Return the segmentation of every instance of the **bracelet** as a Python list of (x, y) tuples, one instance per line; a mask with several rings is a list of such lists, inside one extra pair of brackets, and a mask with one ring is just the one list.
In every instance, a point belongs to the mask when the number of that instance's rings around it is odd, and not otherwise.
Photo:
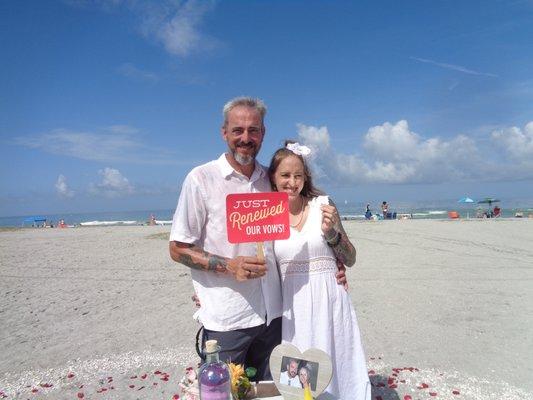
[(325, 237), (327, 244), (333, 247), (337, 245), (340, 241), (341, 237), (341, 233), (338, 231), (334, 231), (336, 232), (334, 236), (333, 237), (328, 239), (329, 238)]

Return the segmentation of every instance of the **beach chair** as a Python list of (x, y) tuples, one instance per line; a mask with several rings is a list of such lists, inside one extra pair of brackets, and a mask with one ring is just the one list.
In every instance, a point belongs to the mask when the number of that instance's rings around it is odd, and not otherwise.
[(448, 213), (448, 217), (451, 219), (458, 219), (460, 218), (460, 214), (456, 211), (449, 211)]

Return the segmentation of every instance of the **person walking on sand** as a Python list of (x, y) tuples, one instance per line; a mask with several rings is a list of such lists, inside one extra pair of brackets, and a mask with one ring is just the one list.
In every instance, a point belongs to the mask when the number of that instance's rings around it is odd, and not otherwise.
[[(256, 380), (270, 380), (269, 358), (273, 349), (281, 340), (281, 319), (282, 307), (280, 279), (273, 254), (272, 242), (264, 242), (265, 260), (256, 257), (256, 247), (254, 243), (230, 244), (227, 236), (225, 206), (226, 195), (235, 193), (271, 192), (271, 187), (267, 169), (256, 161), (266, 131), (264, 121), (266, 106), (261, 100), (248, 97), (238, 97), (227, 102), (223, 109), (224, 120), (221, 129), (222, 138), (227, 144), (228, 150), (218, 158), (193, 169), (184, 180), (173, 220), (169, 242), (169, 251), (172, 259), (190, 268), (193, 284), (197, 299), (201, 306), (197, 313), (198, 319), (203, 325), (202, 343), (215, 338), (221, 347), (220, 360), (256, 367)], [(341, 285), (347, 285), (344, 268), (337, 273), (337, 282)]]

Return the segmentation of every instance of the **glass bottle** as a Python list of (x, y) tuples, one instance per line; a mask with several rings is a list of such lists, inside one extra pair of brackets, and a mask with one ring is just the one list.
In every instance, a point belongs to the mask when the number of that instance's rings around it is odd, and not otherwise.
[(226, 363), (220, 361), (219, 355), (220, 347), (218, 344), (217, 340), (207, 340), (205, 349), (206, 361), (200, 368), (199, 373), (199, 386), (200, 400), (232, 400), (230, 373), (229, 368)]

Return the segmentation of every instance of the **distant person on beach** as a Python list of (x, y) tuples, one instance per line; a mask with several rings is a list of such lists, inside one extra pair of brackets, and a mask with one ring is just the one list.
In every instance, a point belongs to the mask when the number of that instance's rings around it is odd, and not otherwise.
[(366, 206), (365, 217), (367, 220), (371, 219), (372, 215), (372, 213), (370, 209), (370, 205), (368, 203)]
[[(356, 251), (344, 229), (337, 208), (331, 198), (315, 187), (305, 158), (312, 152), (310, 148), (287, 140), (284, 146), (274, 153), (269, 168), (269, 173), (273, 189), (288, 194), (289, 208), (290, 237), (285, 240), (275, 240), (274, 253), (281, 276), (283, 297), (282, 341), (294, 345), (302, 351), (311, 348), (317, 348), (325, 352), (331, 357), (333, 376), (327, 388), (325, 398), (351, 400), (370, 400), (371, 390), (357, 319), (349, 294), (336, 281), (337, 259), (350, 268), (356, 262)], [(301, 369), (300, 377), (303, 385), (308, 384), (309, 369)]]
[(388, 217), (388, 209), (389, 207), (387, 202), (385, 201), (383, 201), (381, 207), (383, 218), (383, 219), (387, 219)]

